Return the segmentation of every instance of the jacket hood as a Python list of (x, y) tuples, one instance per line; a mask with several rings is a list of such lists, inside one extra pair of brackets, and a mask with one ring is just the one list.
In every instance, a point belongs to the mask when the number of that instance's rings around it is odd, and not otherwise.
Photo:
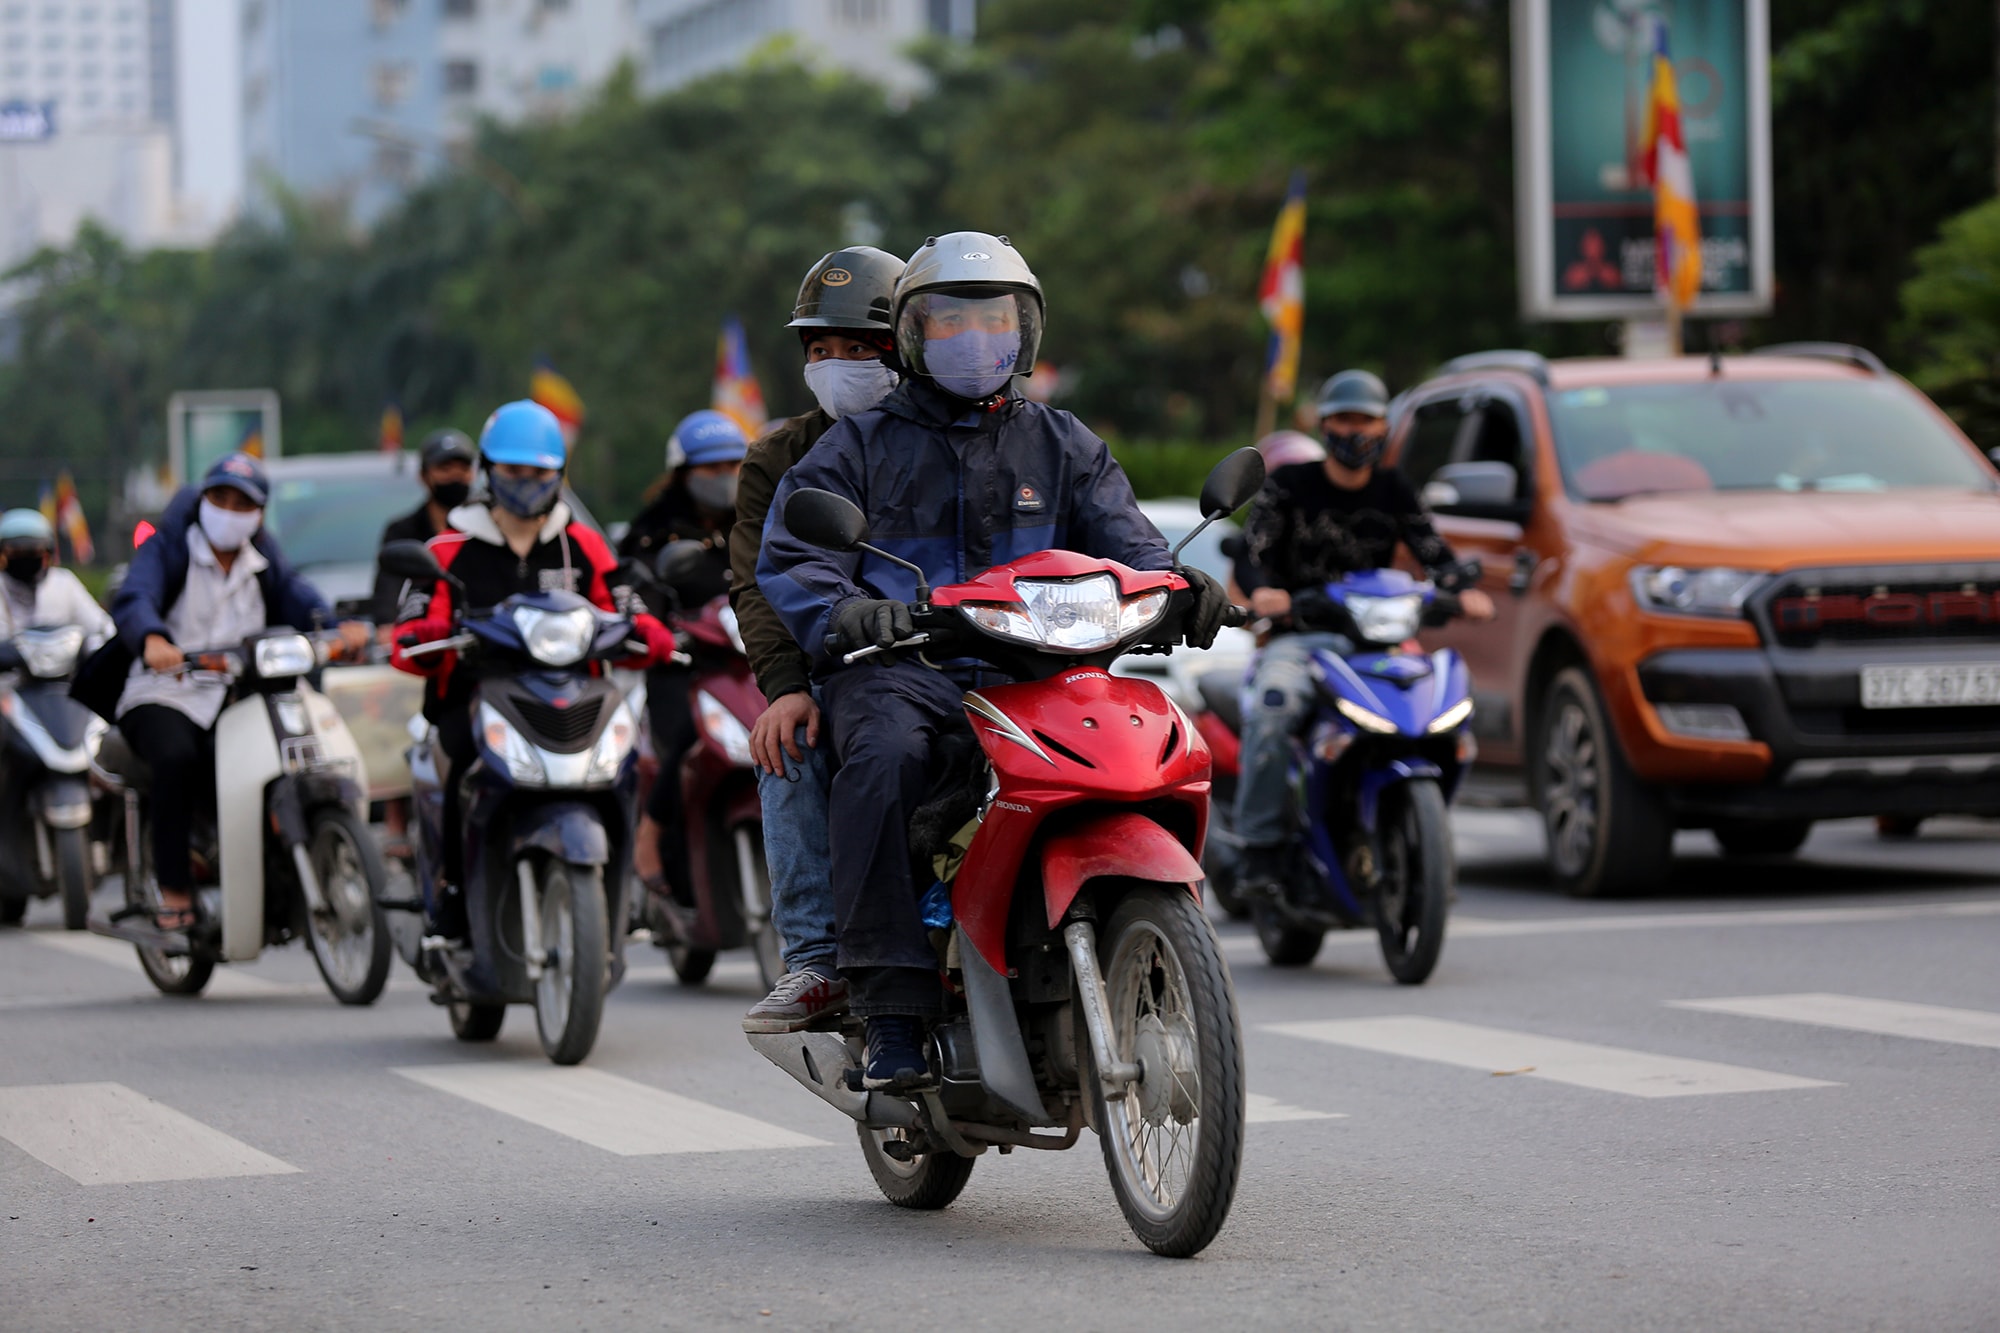
[[(452, 509), (447, 516), (450, 526), (475, 539), (494, 545), (504, 544), (504, 539), (488, 505), (481, 503), (468, 503)], [(538, 543), (550, 541), (566, 529), (572, 517), (567, 502), (559, 500), (547, 516), (537, 538)]]
[[(974, 404), (947, 393), (922, 376), (907, 379), (882, 400), (877, 409), (923, 425), (938, 427), (950, 425), (974, 410)], [(1024, 400), (1015, 384), (1011, 380), (1000, 396), (1004, 401), (997, 412), (980, 414), (987, 419), (1001, 419), (1017, 411)]]
[(1572, 512), (1576, 535), (1596, 544), (1653, 563), (1709, 564), (1770, 571), (1817, 565), (1991, 560), (2000, 548), (2000, 494), (1940, 488), (1916, 488), (1881, 493), (1694, 492), (1638, 496), (1608, 504), (1579, 504)]

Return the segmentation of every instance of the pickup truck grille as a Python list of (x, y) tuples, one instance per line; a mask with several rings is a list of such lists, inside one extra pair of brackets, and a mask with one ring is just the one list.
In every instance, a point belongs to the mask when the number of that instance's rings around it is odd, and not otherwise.
[(1857, 567), (1787, 572), (1758, 592), (1748, 608), (1766, 642), (1793, 649), (1838, 643), (1929, 644), (1991, 642), (2000, 646), (2000, 563), (1958, 565)]

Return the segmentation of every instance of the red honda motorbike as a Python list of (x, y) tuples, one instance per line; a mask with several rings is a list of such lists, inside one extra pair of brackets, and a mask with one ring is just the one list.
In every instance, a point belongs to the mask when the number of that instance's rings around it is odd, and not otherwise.
[[(907, 1095), (862, 1090), (862, 1023), (838, 1018), (825, 1030), (749, 1036), (752, 1047), (855, 1122), (870, 1173), (891, 1203), (924, 1210), (949, 1205), (987, 1149), (1069, 1149), (1087, 1124), (1098, 1134), (1115, 1194), (1134, 1234), (1154, 1252), (1177, 1257), (1199, 1253), (1220, 1230), (1232, 1201), (1243, 1145), (1245, 1097), (1240, 1021), (1229, 973), (1199, 899), (1210, 796), (1210, 754), (1189, 718), (1154, 683), (1111, 675), (1106, 668), (1125, 652), (1166, 652), (1180, 642), (1193, 597), (1181, 577), (1062, 551), (1042, 551), (933, 593), (920, 585), (911, 615), (918, 634), (892, 649), (989, 664), (1014, 682), (966, 692), (963, 705), (976, 745), (961, 768), (967, 827), (976, 827), (943, 906), (939, 889), (925, 901), (952, 1002), (929, 1036), (933, 1084)], [(800, 490), (785, 506), (789, 530), (815, 545), (896, 559), (869, 546), (862, 512), (831, 492)], [(1203, 490), (1202, 512), (1216, 518), (1246, 504), (1264, 480), (1260, 455), (1246, 448), (1221, 463)]]
[[(766, 864), (756, 770), (750, 748), (750, 730), (767, 704), (752, 677), (734, 613), (726, 596), (717, 596), (693, 614), (672, 614), (671, 622), (692, 662), (691, 702), (696, 739), (684, 756), (659, 756), (655, 779), (681, 781), (692, 899), (686, 904), (665, 893), (649, 893), (641, 907), (642, 921), (666, 950), (678, 980), (690, 986), (706, 981), (719, 950), (750, 946), (767, 989), (785, 972), (771, 915), (770, 880)], [(674, 543), (661, 553), (661, 580), (672, 587), (679, 547), (694, 543)]]

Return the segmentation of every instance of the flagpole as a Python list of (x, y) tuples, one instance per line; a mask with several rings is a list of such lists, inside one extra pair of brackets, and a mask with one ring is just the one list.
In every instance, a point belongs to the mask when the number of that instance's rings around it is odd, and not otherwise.
[(1676, 357), (1683, 355), (1683, 312), (1679, 305), (1670, 297), (1666, 304), (1666, 318), (1667, 350), (1669, 356)]
[(1260, 386), (1254, 434), (1253, 439), (1261, 440), (1275, 429), (1276, 404), (1267, 379)]

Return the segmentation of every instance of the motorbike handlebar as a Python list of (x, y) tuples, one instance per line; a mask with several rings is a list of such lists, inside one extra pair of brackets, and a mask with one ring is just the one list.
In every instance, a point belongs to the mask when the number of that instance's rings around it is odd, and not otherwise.
[(404, 655), (406, 659), (419, 657), (447, 651), (456, 651), (463, 652), (477, 644), (478, 640), (476, 636), (469, 633), (461, 633), (445, 639), (405, 646)]

